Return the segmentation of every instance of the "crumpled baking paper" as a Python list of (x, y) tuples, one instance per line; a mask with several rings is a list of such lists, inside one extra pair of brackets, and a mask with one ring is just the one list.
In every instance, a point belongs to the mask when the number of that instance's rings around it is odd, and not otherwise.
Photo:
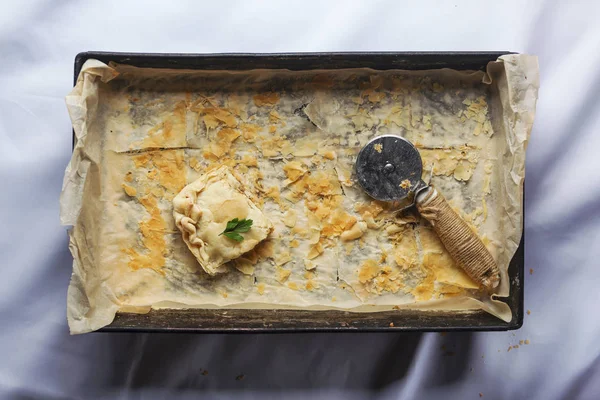
[[(508, 322), (512, 316), (507, 304), (493, 298), (509, 296), (508, 265), (518, 246), (522, 233), (522, 189), (526, 146), (534, 118), (539, 82), (537, 58), (529, 55), (507, 55), (489, 64), (486, 72), (443, 70), (413, 71), (363, 69), (324, 71), (257, 70), (240, 72), (143, 69), (88, 60), (83, 67), (75, 87), (66, 99), (77, 142), (66, 170), (61, 197), (61, 221), (69, 230), (74, 270), (68, 292), (68, 321), (72, 334), (94, 331), (111, 323), (117, 311), (146, 313), (152, 308), (188, 308), (195, 307), (344, 309), (363, 313), (404, 308), (459, 310), (483, 309)], [(424, 179), (433, 183), (482, 238), (497, 261), (503, 277), (494, 297), (481, 291), (454, 264), (428, 224), (414, 212), (399, 212), (368, 198), (354, 181), (353, 162), (362, 145), (380, 134), (400, 134), (415, 143), (424, 161)], [(275, 227), (270, 239), (242, 258), (229, 264), (230, 272), (213, 278), (204, 273), (184, 244), (173, 221), (171, 200), (183, 186), (219, 165), (229, 165)], [(346, 243), (339, 238), (340, 231), (355, 225), (366, 228), (360, 238)]]

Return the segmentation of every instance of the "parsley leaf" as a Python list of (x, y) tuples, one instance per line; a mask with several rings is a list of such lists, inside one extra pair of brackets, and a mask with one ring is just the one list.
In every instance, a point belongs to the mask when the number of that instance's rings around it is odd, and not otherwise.
[(239, 221), (238, 222), (238, 218), (235, 218), (227, 223), (226, 227), (225, 232), (232, 231), (237, 225)]
[(253, 223), (253, 220), (250, 219), (250, 220), (245, 219), (240, 221), (239, 222), (234, 230), (239, 233), (244, 233), (249, 231)]
[(244, 240), (244, 237), (239, 233), (244, 233), (249, 231), (254, 221), (250, 219), (244, 219), (240, 220), (237, 218), (235, 218), (230, 221), (228, 221), (225, 230), (219, 235), (224, 235), (230, 239), (240, 242)]
[(240, 242), (244, 240), (244, 237), (239, 234), (240, 233), (232, 232), (223, 232), (224, 235), (229, 238), (238, 242)]

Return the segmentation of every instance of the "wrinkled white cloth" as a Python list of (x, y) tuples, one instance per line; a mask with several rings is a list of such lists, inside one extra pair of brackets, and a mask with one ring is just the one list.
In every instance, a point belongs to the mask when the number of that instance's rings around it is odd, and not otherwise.
[[(600, 44), (599, 3), (591, 1), (405, 1), (306, 1), (292, 2), (260, 1), (203, 2), (125, 1), (81, 2), (26, 0), (4, 3), (0, 19), (0, 203), (0, 398), (195, 398), (209, 395), (239, 398), (279, 398), (284, 390), (289, 398), (360, 398), (370, 395), (393, 399), (455, 398), (518, 399), (600, 399), (600, 289), (600, 186), (598, 149), (600, 145)], [(492, 333), (398, 334), (178, 335), (158, 334), (92, 334), (69, 337), (66, 321), (66, 292), (72, 265), (65, 229), (59, 225), (58, 200), (63, 174), (71, 152), (71, 128), (63, 98), (72, 86), (73, 59), (78, 52), (88, 50), (156, 52), (232, 52), (434, 50), (511, 50), (539, 55), (541, 86), (536, 120), (527, 155), (525, 308), (530, 310), (520, 331)]]

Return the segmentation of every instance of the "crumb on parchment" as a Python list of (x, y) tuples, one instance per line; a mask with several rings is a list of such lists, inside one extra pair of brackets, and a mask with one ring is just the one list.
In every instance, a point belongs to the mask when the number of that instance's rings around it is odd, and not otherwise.
[(137, 193), (137, 190), (134, 188), (124, 183), (123, 182), (122, 186), (126, 194), (131, 197), (135, 197)]

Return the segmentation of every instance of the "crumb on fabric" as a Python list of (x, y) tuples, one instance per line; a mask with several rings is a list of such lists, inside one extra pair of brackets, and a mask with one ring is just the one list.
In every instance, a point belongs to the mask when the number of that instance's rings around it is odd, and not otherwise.
[(241, 374), (237, 376), (236, 379), (236, 380), (240, 381), (244, 379), (245, 377), (245, 375), (243, 374)]
[(206, 376), (207, 374), (208, 376), (209, 371), (207, 370), (203, 370), (202, 373), (202, 375)]
[(483, 393), (480, 392), (479, 395), (479, 397), (483, 397)]
[(383, 147), (384, 146), (380, 143), (375, 143), (373, 147), (375, 151), (379, 152), (377, 153), (382, 153)]
[(523, 345), (524, 343), (523, 339), (522, 341), (521, 339), (519, 342), (519, 345)]
[(529, 345), (530, 344), (530, 340), (526, 339), (524, 342), (525, 345)]
[(530, 315), (531, 313), (531, 311), (529, 310), (527, 310), (527, 315)]
[(394, 323), (392, 322), (390, 322), (389, 325), (390, 327), (394, 327)]
[(529, 271), (530, 275), (533, 275), (534, 270), (532, 269), (534, 268), (530, 268)]

